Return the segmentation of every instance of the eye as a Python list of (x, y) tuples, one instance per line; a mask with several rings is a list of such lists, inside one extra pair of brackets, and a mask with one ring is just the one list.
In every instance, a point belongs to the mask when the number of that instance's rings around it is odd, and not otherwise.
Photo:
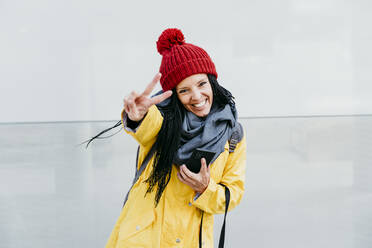
[(182, 94), (187, 92), (187, 90), (186, 89), (182, 89), (177, 92), (180, 94)]
[(208, 83), (205, 81), (204, 81), (199, 83), (199, 87), (203, 86)]

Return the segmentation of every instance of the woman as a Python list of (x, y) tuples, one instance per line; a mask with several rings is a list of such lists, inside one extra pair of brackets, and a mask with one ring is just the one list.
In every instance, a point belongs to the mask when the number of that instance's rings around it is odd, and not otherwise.
[[(177, 29), (167, 29), (161, 34), (157, 43), (158, 52), (163, 56), (159, 72), (141, 95), (134, 91), (124, 99), (124, 109), (122, 113), (122, 123), (126, 132), (135, 138), (139, 142), (138, 169), (152, 147), (156, 152), (131, 188), (121, 213), (107, 243), (107, 248), (140, 247), (199, 247), (200, 229), (202, 238), (202, 247), (213, 247), (213, 214), (225, 212), (225, 186), (231, 191), (229, 210), (233, 209), (241, 200), (244, 190), (246, 151), (245, 136), (236, 145), (234, 152), (229, 152), (231, 131), (238, 125), (235, 106), (232, 95), (216, 82), (217, 75), (214, 64), (206, 52), (201, 48), (185, 42), (182, 32)], [(186, 165), (193, 151), (198, 148), (216, 153), (208, 166), (204, 157), (200, 160), (201, 167), (199, 172), (191, 172)], [(159, 80), (163, 90), (151, 98), (150, 95)], [(202, 229), (200, 228), (203, 215)]]

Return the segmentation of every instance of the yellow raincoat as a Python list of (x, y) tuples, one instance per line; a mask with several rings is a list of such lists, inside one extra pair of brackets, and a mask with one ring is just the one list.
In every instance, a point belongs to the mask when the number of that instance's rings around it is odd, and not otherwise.
[[(204, 211), (203, 224), (203, 248), (213, 248), (213, 214), (225, 213), (225, 188), (217, 183), (225, 184), (230, 190), (231, 197), (229, 211), (238, 205), (242, 198), (244, 190), (246, 155), (246, 143), (244, 134), (243, 139), (238, 143), (233, 154), (228, 151), (229, 146), (227, 141), (225, 149), (211, 165), (209, 186), (196, 200), (196, 194), (191, 187), (183, 183), (177, 178), (178, 166), (173, 165), (170, 180), (164, 191), (157, 207), (153, 207), (156, 190), (144, 197), (148, 186), (144, 181), (149, 177), (152, 170), (153, 157), (137, 182), (133, 185), (126, 203), (121, 212), (107, 243), (106, 248), (133, 248), (142, 247), (163, 248), (174, 247), (195, 248), (199, 247), (199, 231), (202, 211)], [(163, 117), (155, 105), (149, 108), (149, 111), (135, 132), (128, 129), (122, 115), (122, 119), (125, 130), (139, 142), (140, 148), (137, 167), (141, 164), (155, 141), (162, 124)]]

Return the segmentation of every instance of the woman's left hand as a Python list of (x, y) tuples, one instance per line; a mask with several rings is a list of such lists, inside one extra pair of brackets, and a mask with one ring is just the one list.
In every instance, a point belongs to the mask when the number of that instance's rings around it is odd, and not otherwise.
[(190, 186), (196, 192), (200, 194), (202, 194), (208, 186), (210, 177), (210, 168), (207, 166), (205, 158), (201, 158), (201, 168), (199, 173), (194, 173), (189, 170), (185, 165), (180, 166), (180, 172), (176, 173), (180, 181)]

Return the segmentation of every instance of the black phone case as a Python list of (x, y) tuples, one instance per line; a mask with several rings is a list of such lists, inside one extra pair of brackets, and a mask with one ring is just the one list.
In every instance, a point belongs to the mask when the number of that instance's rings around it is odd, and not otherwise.
[(215, 154), (216, 153), (205, 150), (199, 149), (195, 149), (191, 157), (186, 164), (186, 167), (191, 171), (195, 173), (199, 173), (201, 166), (201, 158), (205, 158), (207, 165), (209, 166), (210, 163)]

